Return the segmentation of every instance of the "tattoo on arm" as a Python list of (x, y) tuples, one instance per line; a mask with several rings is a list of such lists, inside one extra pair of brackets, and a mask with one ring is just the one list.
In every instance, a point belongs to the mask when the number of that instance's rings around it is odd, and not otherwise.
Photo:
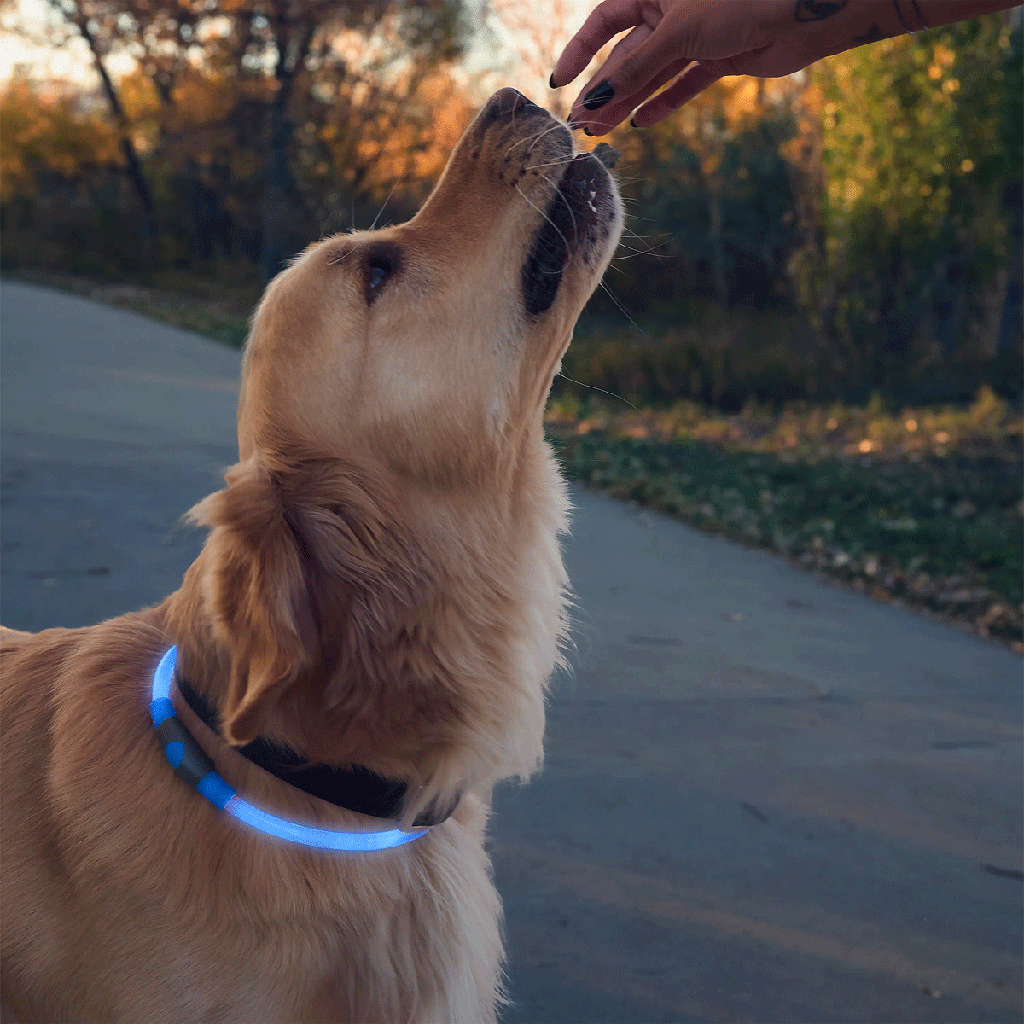
[(900, 8), (898, 0), (892, 0), (893, 5), (900, 23), (904, 30), (908, 34), (912, 32), (906, 21)]
[(877, 23), (872, 23), (869, 29), (863, 35), (853, 37), (853, 42), (859, 45), (877, 42), (883, 39), (888, 38), (885, 34), (879, 27)]
[(796, 0), (794, 16), (797, 22), (823, 21), (833, 16), (847, 6), (848, 0)]
[(930, 28), (924, 21), (921, 10), (918, 4), (917, 0), (911, 0), (914, 10), (920, 24), (918, 31)]

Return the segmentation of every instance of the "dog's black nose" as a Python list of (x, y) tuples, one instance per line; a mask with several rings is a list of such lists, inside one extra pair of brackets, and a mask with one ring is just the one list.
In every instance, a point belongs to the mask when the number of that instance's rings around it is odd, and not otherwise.
[(538, 106), (516, 89), (509, 87), (505, 87), (498, 91), (488, 102), (488, 107), (493, 106), (495, 115), (509, 116)]

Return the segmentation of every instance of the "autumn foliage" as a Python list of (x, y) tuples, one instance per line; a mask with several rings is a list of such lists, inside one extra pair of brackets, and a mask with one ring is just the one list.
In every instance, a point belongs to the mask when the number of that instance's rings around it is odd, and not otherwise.
[[(726, 79), (653, 129), (620, 131), (614, 138), (631, 219), (617, 259), (581, 325), (565, 366), (569, 375), (646, 404), (693, 400), (736, 410), (747, 401), (865, 399), (874, 391), (912, 401), (969, 399), (985, 383), (1007, 399), (1021, 397), (1022, 30), (1013, 15), (1000, 15), (853, 50), (784, 80)], [(94, 277), (160, 284), (165, 277), (251, 281), (253, 293), (286, 259), (322, 233), (404, 218), (423, 200), (482, 94), (464, 60), (472, 40), (472, 21), (454, 0), (415, 5), (378, 0), (344, 3), (328, 0), (50, 0), (63, 14), (66, 37), (88, 38), (97, 66), (126, 55), (133, 70), (95, 91), (14, 76), (0, 95), (3, 160), (0, 195), (5, 267), (65, 269)], [(534, 32), (519, 6), (496, 9), (523, 52), (518, 67), (534, 82), (548, 58), (543, 27)]]

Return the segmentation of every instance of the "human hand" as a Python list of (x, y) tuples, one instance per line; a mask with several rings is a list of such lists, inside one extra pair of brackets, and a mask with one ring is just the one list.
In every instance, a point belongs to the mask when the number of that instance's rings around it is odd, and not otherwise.
[[(716, 0), (602, 0), (564, 50), (551, 76), (554, 88), (570, 83), (584, 70), (597, 51), (613, 36), (630, 29), (573, 104), (570, 121), (593, 135), (604, 135), (635, 110), (633, 125), (644, 128), (658, 122), (722, 76), (747, 74), (762, 77), (779, 77), (793, 73), (827, 55), (922, 27), (916, 0), (899, 0), (906, 12), (890, 0)], [(669, 86), (651, 100), (652, 94), (671, 81)]]

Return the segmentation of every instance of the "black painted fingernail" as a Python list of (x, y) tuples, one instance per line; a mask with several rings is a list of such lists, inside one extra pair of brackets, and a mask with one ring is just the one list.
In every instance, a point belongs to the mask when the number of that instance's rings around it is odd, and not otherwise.
[(553, 72), (549, 78), (549, 87), (552, 89), (556, 89), (557, 87), (554, 79)]
[(584, 109), (592, 110), (597, 109), (605, 105), (614, 95), (614, 89), (610, 82), (606, 80), (601, 83), (585, 95), (583, 102)]

